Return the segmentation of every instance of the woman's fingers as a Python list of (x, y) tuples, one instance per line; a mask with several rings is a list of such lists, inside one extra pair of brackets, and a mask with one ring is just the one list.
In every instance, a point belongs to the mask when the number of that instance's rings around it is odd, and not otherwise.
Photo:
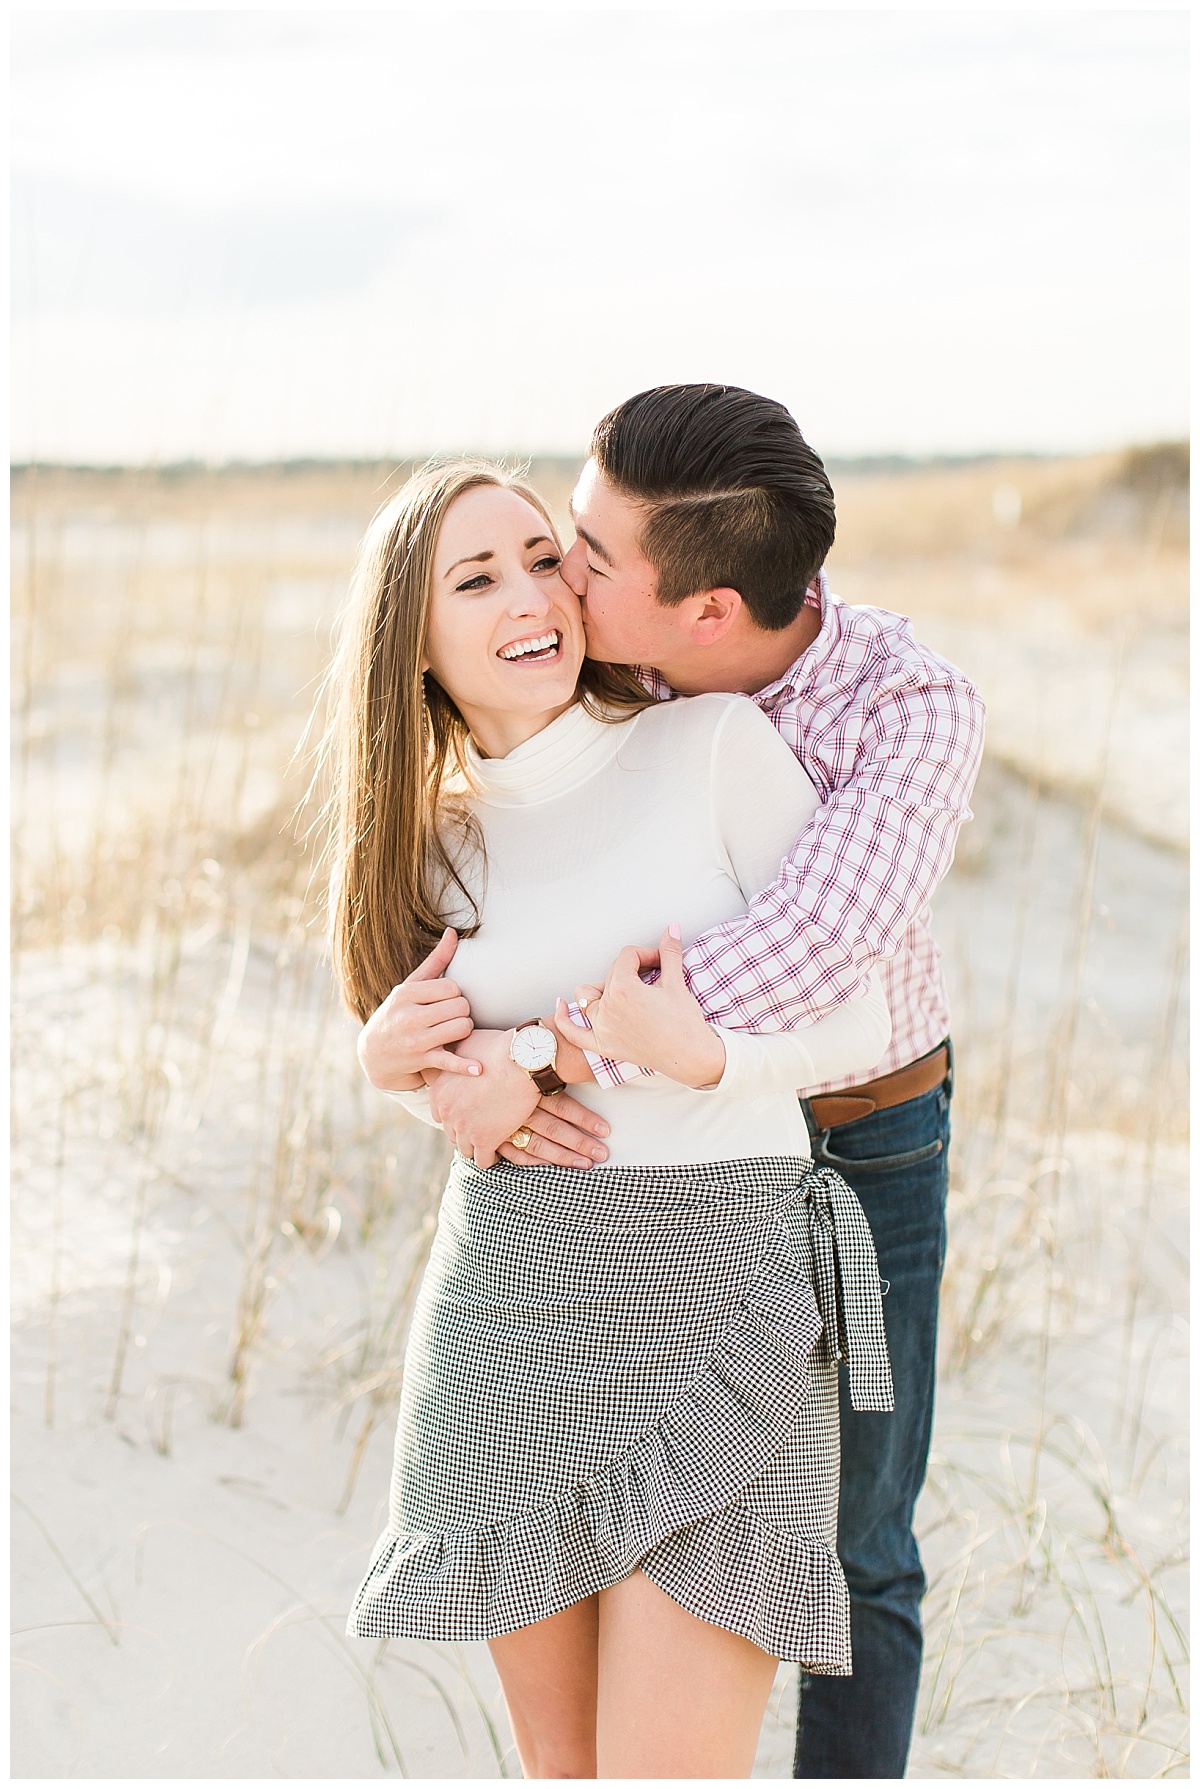
[(433, 1004), (451, 1000), (462, 1001), (464, 1010), (469, 1010), (468, 1003), (463, 999), (459, 985), (451, 980), (442, 978), (437, 980), (402, 984), (393, 990), (389, 999), (397, 1005), (420, 1005)]
[(678, 922), (672, 921), (661, 937), (659, 952), (659, 964), (664, 982), (671, 984), (684, 984), (682, 957), (681, 929)]
[(442, 976), (453, 957), (457, 948), (458, 938), (453, 928), (447, 928), (438, 943), (429, 954), (406, 979), (406, 984), (410, 985), (438, 979)]
[(450, 1044), (462, 1042), (473, 1034), (474, 1026), (468, 1010), (444, 1019), (439, 1014), (436, 1020), (429, 1018), (398, 1023), (389, 1036), (389, 1043), (398, 1060), (411, 1061), (418, 1070), (426, 1066), (429, 1053), (443, 1050)]
[(574, 996), (575, 1003), (585, 1008), (591, 1003), (603, 997), (603, 988), (594, 984), (582, 984), (575, 989)]
[(600, 1116), (565, 1092), (550, 1095), (544, 1095), (535, 1111), (544, 1111), (600, 1138), (608, 1135), (610, 1127)]
[(606, 985), (605, 993), (639, 979), (642, 971), (660, 967), (660, 953), (658, 949), (646, 949), (629, 945), (621, 950), (613, 962)]
[(473, 1059), (461, 1057), (444, 1050), (434, 1050), (422, 1064), (422, 1069), (445, 1071), (459, 1075), (476, 1076), (482, 1073), (482, 1065)]
[(531, 1148), (534, 1141), (556, 1145), (571, 1155), (587, 1156), (590, 1160), (603, 1161), (608, 1157), (607, 1148), (596, 1138), (588, 1137), (574, 1125), (556, 1118), (539, 1106), (524, 1124), (531, 1132)]
[(675, 980), (683, 980), (681, 931), (678, 922), (672, 921), (664, 932), (658, 948), (646, 948), (635, 946), (624, 947), (613, 961), (605, 987), (605, 993), (627, 986), (632, 982), (640, 979), (643, 972), (654, 969), (671, 974)]
[(554, 1020), (555, 1028), (563, 1040), (584, 1051), (595, 1051), (597, 1042), (595, 1034), (591, 1029), (577, 1025), (569, 1018), (566, 1003), (560, 1000), (556, 1005)]
[(643, 967), (657, 965), (657, 952), (647, 952), (635, 946), (626, 946), (618, 953), (612, 964), (606, 986), (610, 986), (615, 982), (637, 976), (639, 970)]
[(460, 1042), (472, 1034), (475, 1026), (469, 1016), (460, 1015), (438, 1024), (422, 1028), (414, 1039), (417, 1050), (432, 1049), (439, 1049), (452, 1042)]
[(593, 1160), (577, 1152), (567, 1149), (540, 1135), (533, 1133), (525, 1150), (519, 1150), (510, 1143), (502, 1143), (497, 1152), (505, 1160), (517, 1166), (533, 1162), (582, 1169), (589, 1169), (594, 1166)]
[(441, 1047), (452, 1042), (461, 1042), (473, 1033), (474, 1024), (465, 1003), (453, 1003), (444, 1007), (417, 1009), (400, 1016), (387, 1035), (392, 1048), (405, 1055), (421, 1056), (428, 1049)]

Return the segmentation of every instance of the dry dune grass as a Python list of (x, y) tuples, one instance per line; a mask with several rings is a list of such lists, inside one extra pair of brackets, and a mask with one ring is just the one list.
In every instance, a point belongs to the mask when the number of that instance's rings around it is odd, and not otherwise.
[[(836, 589), (850, 601), (880, 604), (913, 616), (925, 638), (957, 662), (970, 664), (990, 703), (989, 750), (1020, 771), (1085, 799), (1102, 783), (1106, 812), (1145, 836), (1183, 847), (1187, 839), (1187, 630), (1188, 624), (1187, 449), (1169, 446), (1067, 461), (1002, 461), (891, 478), (870, 474), (839, 483), (840, 527), (832, 565)], [(1129, 734), (1150, 757), (1153, 771), (1123, 744)]]
[[(296, 756), (358, 535), (398, 472), (375, 466), (162, 474), (25, 471), (14, 487), (14, 1119), (19, 1421), (69, 1439), (93, 1424), (182, 1467), (208, 1422), (252, 1440), (256, 1422), (329, 1437), (315, 1500), (371, 1535), (368, 1476), (382, 1480), (403, 1340), (444, 1161), (438, 1139), (403, 1123), (356, 1078), (350, 1026), (334, 1008), (321, 951), (320, 894), (294, 819), (308, 773)], [(912, 611), (924, 634), (979, 674), (992, 701), (993, 753), (938, 917), (955, 991), (960, 1069), (939, 1424), (922, 1517), (930, 1575), (928, 1660), (913, 1770), (922, 1775), (1172, 1775), (1184, 1772), (1183, 1617), (1183, 890), (1176, 785), (1147, 806), (1145, 766), (1176, 719), (1186, 618), (1183, 464), (1164, 453), (841, 474), (834, 586), (848, 598)], [(396, 1648), (355, 1677), (366, 1775), (411, 1766), (414, 1685), (424, 1682), (449, 1736), (422, 1774), (459, 1774), (476, 1721), (475, 1774), (512, 1769), (462, 1661)], [(789, 1692), (782, 1686), (758, 1771), (785, 1775)], [(80, 1774), (137, 1771), (135, 1739), (125, 1732), (106, 1762), (80, 1738)], [(573, 469), (546, 461), (531, 473), (561, 517)], [(1049, 655), (1055, 699), (1034, 729), (1026, 699)], [(25, 1730), (29, 1775), (56, 1756), (34, 1714)], [(87, 1568), (70, 1568), (102, 1631), (111, 1621)], [(348, 1565), (320, 1607), (331, 1633), (356, 1568)], [(342, 1774), (337, 1760), (310, 1761), (283, 1774)], [(1096, 725), (1084, 739), (1070, 702), (1075, 688)], [(201, 1745), (184, 1775), (211, 1774)]]

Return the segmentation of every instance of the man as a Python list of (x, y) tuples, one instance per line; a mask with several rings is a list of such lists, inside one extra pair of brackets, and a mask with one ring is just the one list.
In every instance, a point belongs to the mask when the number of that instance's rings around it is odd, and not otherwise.
[[(938, 1293), (944, 1252), (951, 1065), (948, 1004), (929, 921), (929, 900), (949, 866), (983, 748), (983, 705), (963, 674), (913, 640), (908, 622), (881, 610), (848, 608), (829, 593), (822, 568), (834, 538), (834, 498), (822, 464), (783, 405), (738, 388), (686, 384), (639, 393), (600, 421), (572, 503), (577, 536), (562, 571), (583, 602), (590, 657), (641, 666), (655, 696), (740, 690), (767, 713), (824, 798), (774, 884), (753, 902), (747, 915), (699, 938), (682, 953), (687, 984), (709, 1020), (727, 1027), (772, 1029), (819, 1018), (855, 993), (878, 962), (893, 1017), (892, 1045), (875, 1071), (846, 1084), (808, 1091), (803, 1102), (815, 1160), (836, 1166), (856, 1191), (876, 1238), (895, 1393), (893, 1415), (855, 1414), (843, 1385), (839, 1548), (851, 1595), (853, 1678), (803, 1678), (794, 1772), (797, 1777), (902, 1777), (906, 1764), (921, 1663), (920, 1601), (925, 1585), (911, 1519), (926, 1467), (932, 1419)], [(604, 1154), (595, 1117), (561, 1091), (539, 1100), (519, 1067), (498, 1051), (481, 1082), (445, 1072), (433, 1092), (451, 1136), (472, 1135), (476, 1161), (541, 1159), (584, 1167)], [(599, 998), (552, 1022), (586, 1073), (613, 1086), (634, 1077), (638, 957), (617, 965)], [(386, 1002), (359, 1040), (368, 1078), (386, 1088), (398, 1051)]]

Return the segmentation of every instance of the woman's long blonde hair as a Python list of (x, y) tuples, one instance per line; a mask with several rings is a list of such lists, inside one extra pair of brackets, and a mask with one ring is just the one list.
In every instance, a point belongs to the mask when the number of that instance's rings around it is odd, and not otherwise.
[[(464, 769), (465, 723), (455, 704), (430, 673), (422, 674), (436, 544), (447, 509), (461, 494), (488, 484), (515, 491), (535, 508), (558, 537), (542, 500), (520, 479), (484, 462), (458, 461), (422, 469), (376, 513), (359, 551), (330, 678), (330, 717), (322, 754), (333, 772), (328, 808), (334, 969), (345, 1000), (357, 1017), (364, 1020), (426, 955), (452, 920), (446, 901), (456, 889), (471, 917), (465, 924), (456, 896), (453, 921), (464, 936), (478, 929), (478, 904), (463, 880), (466, 856), (479, 842), (464, 805), (449, 784)], [(602, 719), (621, 719), (652, 700), (631, 670), (585, 660), (580, 677), (581, 700)]]

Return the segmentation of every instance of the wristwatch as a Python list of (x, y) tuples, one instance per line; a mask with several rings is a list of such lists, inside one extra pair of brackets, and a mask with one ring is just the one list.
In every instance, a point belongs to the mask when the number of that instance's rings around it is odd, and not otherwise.
[(537, 1018), (517, 1027), (510, 1045), (509, 1053), (512, 1060), (528, 1074), (543, 1095), (553, 1094), (564, 1090), (566, 1084), (556, 1072), (557, 1042), (556, 1035)]

